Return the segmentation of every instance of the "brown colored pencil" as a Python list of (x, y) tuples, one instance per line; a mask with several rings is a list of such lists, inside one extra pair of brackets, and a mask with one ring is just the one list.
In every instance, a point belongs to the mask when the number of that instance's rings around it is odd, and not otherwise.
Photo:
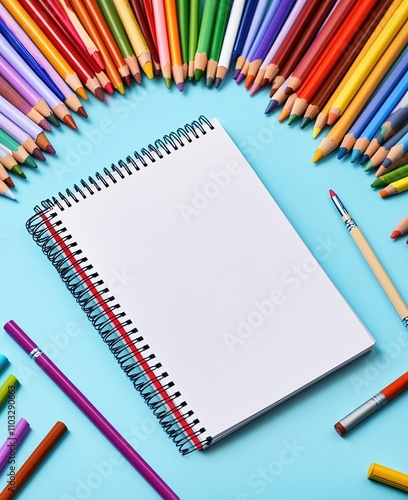
[(14, 482), (10, 481), (0, 494), (1, 500), (8, 500), (14, 498), (29, 479), (54, 448), (67, 430), (66, 425), (62, 422), (58, 421), (52, 428), (21, 467), (20, 468), (15, 475)]

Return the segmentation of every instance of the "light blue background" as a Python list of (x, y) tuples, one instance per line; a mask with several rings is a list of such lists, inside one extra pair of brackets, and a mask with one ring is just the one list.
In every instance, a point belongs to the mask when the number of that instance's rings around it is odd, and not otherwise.
[[(175, 88), (168, 91), (161, 80), (149, 81), (145, 77), (142, 86), (133, 85), (124, 96), (114, 95), (104, 104), (92, 98), (85, 104), (89, 119), (76, 118), (80, 130), (76, 133), (64, 126), (48, 135), (59, 155), (51, 157), (36, 170), (26, 169), (27, 181), (14, 178), (19, 203), (0, 199), (0, 249), (1, 255), (0, 322), (13, 319), (40, 345), (75, 384), (81, 389), (182, 499), (219, 500), (273, 499), (295, 500), (402, 498), (403, 492), (365, 479), (369, 465), (372, 461), (408, 473), (407, 394), (401, 396), (343, 439), (333, 430), (333, 424), (407, 370), (408, 336), (396, 314), (344, 227), (329, 197), (328, 188), (335, 190), (364, 232), (402, 294), (408, 301), (408, 249), (404, 238), (393, 242), (389, 237), (397, 222), (408, 213), (406, 193), (383, 201), (370, 185), (374, 177), (346, 160), (339, 161), (333, 156), (315, 166), (310, 161), (319, 142), (311, 139), (311, 127), (305, 130), (277, 123), (277, 115), (264, 116), (269, 94), (261, 92), (252, 98), (229, 77), (218, 90), (205, 88), (204, 83), (188, 84), (182, 94)], [(374, 351), (325, 379), (207, 450), (183, 457), (159, 425), (60, 280), (56, 272), (24, 228), (36, 204), (167, 133), (203, 115), (219, 119), (336, 285), (354, 308), (377, 341)], [(1, 383), (11, 371), (20, 379), (16, 408), (19, 417), (25, 417), (33, 427), (17, 453), (20, 466), (57, 420), (65, 421), (70, 431), (22, 492), (21, 498), (31, 500), (102, 500), (155, 499), (157, 494), (4, 331), (0, 336), (0, 349), (11, 361), (0, 377)], [(0, 442), (6, 438), (7, 419), (4, 407), (0, 415)], [(6, 484), (6, 468), (1, 474), (1, 488)], [(117, 212), (118, 217), (133, 216)]]

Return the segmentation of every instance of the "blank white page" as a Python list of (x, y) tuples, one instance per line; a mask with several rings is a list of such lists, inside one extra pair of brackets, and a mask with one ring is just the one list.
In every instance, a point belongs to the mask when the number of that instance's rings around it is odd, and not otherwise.
[(215, 129), (175, 152), (63, 211), (59, 216), (67, 229), (151, 348), (188, 405), (213, 439), (218, 439), (233, 429), (371, 348), (374, 341), (304, 244), (245, 159), (219, 123), (214, 119)]

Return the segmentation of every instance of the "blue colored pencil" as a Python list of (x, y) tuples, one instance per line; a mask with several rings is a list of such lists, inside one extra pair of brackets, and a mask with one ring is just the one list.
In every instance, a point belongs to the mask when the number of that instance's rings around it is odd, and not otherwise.
[(261, 25), (268, 4), (268, 0), (258, 0), (255, 10), (252, 17), (247, 35), (241, 52), (238, 56), (236, 60), (233, 76), (234, 80), (237, 78), (244, 64), (249, 51)]
[(389, 151), (403, 139), (408, 133), (408, 123), (406, 123), (396, 134), (391, 137), (380, 147), (376, 151), (372, 156), (370, 160), (365, 167), (365, 171), (375, 168), (379, 167), (387, 156)]
[(231, 61), (235, 61), (241, 54), (247, 37), (257, 4), (257, 0), (247, 0), (244, 9), (234, 44), (231, 57)]
[[(408, 91), (402, 98), (401, 100), (385, 122), (382, 125), (379, 132), (379, 139), (385, 141), (397, 131), (408, 119)], [(408, 78), (408, 76), (405, 77)]]

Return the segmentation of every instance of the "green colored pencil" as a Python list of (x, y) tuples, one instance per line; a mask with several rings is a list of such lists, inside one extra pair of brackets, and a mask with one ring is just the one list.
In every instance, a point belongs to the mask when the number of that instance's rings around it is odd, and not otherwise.
[(194, 60), (194, 77), (196, 81), (200, 80), (203, 73), (206, 67), (211, 44), (214, 23), (217, 11), (218, 3), (219, 0), (205, 0), (203, 11), (202, 19), (200, 27), (197, 45), (197, 48)]
[(188, 58), (188, 76), (191, 81), (194, 77), (194, 60), (196, 52), (197, 46), (199, 26), (199, 14), (200, 0), (190, 0), (189, 23), (189, 35)]
[(187, 73), (188, 62), (189, 48), (189, 23), (188, 0), (177, 0), (177, 6), (178, 22), (180, 41), (182, 56), (183, 65), (184, 79), (186, 79)]
[(125, 30), (118, 14), (111, 0), (97, 0), (98, 4), (114, 38), (123, 57), (133, 77), (136, 79), (136, 74), (140, 79), (140, 68), (136, 57)]
[(372, 188), (384, 187), (393, 182), (401, 179), (408, 176), (408, 164), (404, 164), (406, 165), (401, 166), (394, 170), (378, 177), (371, 185)]
[(231, 0), (220, 0), (216, 17), (214, 30), (212, 38), (209, 56), (209, 60), (207, 64), (207, 77), (206, 84), (209, 88), (213, 84), (215, 77), (217, 66), (221, 52), (222, 46), (230, 12)]

